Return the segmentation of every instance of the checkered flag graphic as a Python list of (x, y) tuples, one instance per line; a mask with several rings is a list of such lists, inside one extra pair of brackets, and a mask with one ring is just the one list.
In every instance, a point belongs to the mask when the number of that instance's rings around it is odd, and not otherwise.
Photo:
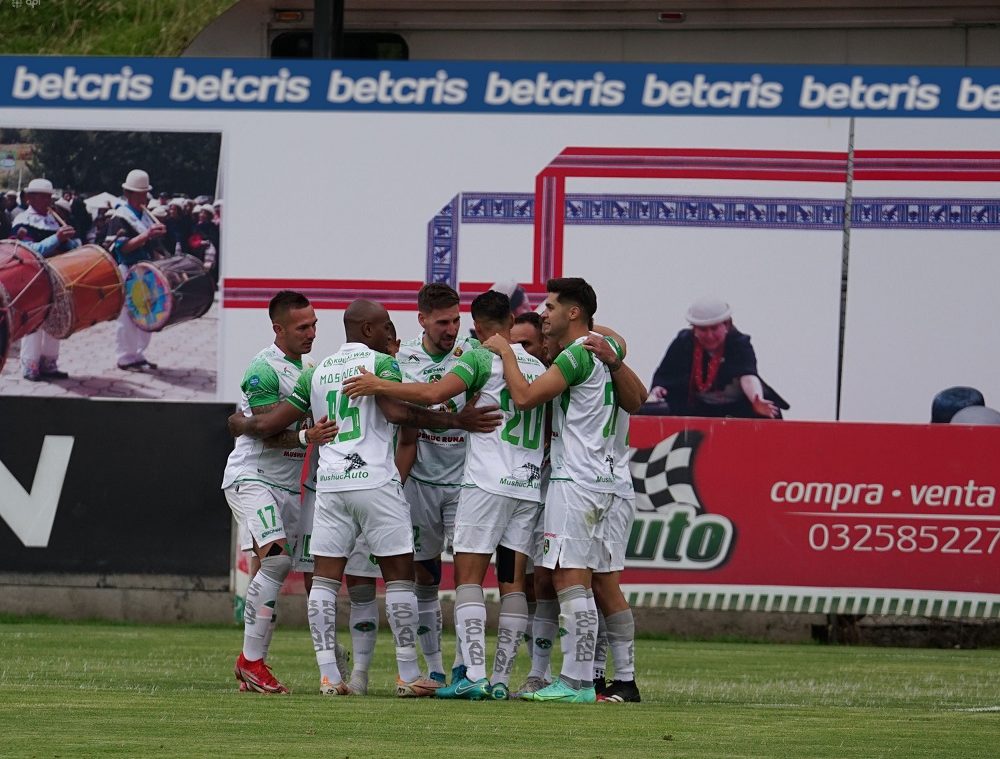
[(703, 433), (696, 430), (684, 430), (663, 440), (651, 449), (631, 449), (630, 468), (636, 495), (637, 509), (641, 511), (664, 511), (678, 503), (690, 504), (700, 512), (704, 510), (698, 498), (694, 485), (693, 470), (695, 453), (703, 438)]

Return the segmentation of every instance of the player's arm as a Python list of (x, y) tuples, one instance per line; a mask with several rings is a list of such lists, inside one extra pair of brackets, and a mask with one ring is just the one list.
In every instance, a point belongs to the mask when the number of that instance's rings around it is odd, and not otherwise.
[[(263, 405), (251, 408), (251, 416), (247, 417), (241, 411), (229, 416), (229, 431), (235, 436), (245, 435), (256, 439), (278, 437), (288, 426), (300, 422), (306, 418), (308, 412), (295, 407), (288, 399), (279, 403)], [(286, 447), (294, 447), (298, 445), (297, 439), (294, 444)]]
[(558, 396), (568, 387), (568, 383), (562, 371), (554, 365), (530, 384), (522, 373), (510, 344), (503, 338), (498, 335), (493, 335), (482, 346), (500, 356), (503, 363), (504, 377), (512, 400), (516, 408), (520, 410), (532, 409)]
[(475, 408), (471, 400), (459, 414), (431, 409), (407, 403), (385, 396), (376, 396), (376, 401), (386, 418), (391, 423), (407, 427), (422, 428), (458, 428), (473, 432), (489, 432), (496, 428), (502, 419), (502, 414), (498, 413), (498, 407), (494, 405)]
[(401, 482), (405, 483), (417, 455), (417, 432), (415, 428), (399, 428), (395, 456), (395, 462), (401, 477)]
[(609, 339), (590, 336), (582, 345), (599, 360), (606, 364), (611, 373), (612, 379), (618, 398), (618, 406), (628, 413), (634, 413), (639, 410), (648, 395), (648, 391), (640, 379), (631, 368), (623, 363), (623, 351), (616, 350), (616, 346)]
[(347, 379), (343, 384), (343, 393), (352, 398), (371, 395), (382, 395), (410, 403), (428, 406), (444, 402), (465, 391), (466, 385), (460, 378), (450, 373), (433, 383), (403, 383), (381, 378), (362, 368), (362, 374)]

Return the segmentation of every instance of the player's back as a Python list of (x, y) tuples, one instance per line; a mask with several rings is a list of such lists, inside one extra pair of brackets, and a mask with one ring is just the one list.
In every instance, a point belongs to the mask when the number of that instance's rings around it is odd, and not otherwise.
[(334, 439), (321, 447), (317, 479), (317, 491), (325, 492), (376, 488), (399, 476), (394, 462), (393, 447), (394, 426), (387, 420), (374, 396), (350, 399), (342, 391), (343, 382), (348, 378), (360, 374), (363, 369), (385, 379), (401, 381), (398, 364), (392, 357), (375, 351), (360, 343), (345, 343), (339, 350), (319, 363), (313, 373), (310, 385), (309, 403), (315, 418), (327, 417), (336, 420), (339, 430)]
[[(544, 446), (545, 403), (531, 410), (520, 410), (515, 407), (507, 387), (501, 358), (482, 347), (464, 355), (454, 371), (467, 383), (468, 393), (480, 393), (478, 406), (496, 405), (500, 407), (503, 418), (501, 425), (491, 432), (470, 434), (467, 450), (464, 481), (468, 485), (474, 485), (488, 492), (526, 500), (540, 501), (539, 487)], [(527, 353), (521, 345), (515, 343), (512, 348), (523, 376), (530, 382), (545, 372), (545, 366), (536, 358)]]

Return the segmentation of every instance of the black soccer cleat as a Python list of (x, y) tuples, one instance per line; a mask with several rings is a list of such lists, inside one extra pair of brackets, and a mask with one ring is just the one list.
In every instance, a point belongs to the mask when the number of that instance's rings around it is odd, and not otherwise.
[(625, 703), (637, 703), (641, 702), (641, 697), (637, 686), (634, 680), (630, 681), (624, 681), (614, 680), (607, 685), (603, 693), (596, 699), (600, 702)]

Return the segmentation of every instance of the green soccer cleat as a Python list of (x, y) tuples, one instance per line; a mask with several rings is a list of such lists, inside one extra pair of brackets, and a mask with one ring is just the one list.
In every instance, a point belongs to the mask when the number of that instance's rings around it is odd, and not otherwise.
[(491, 698), (492, 694), (488, 678), (482, 678), (476, 681), (471, 681), (467, 677), (463, 678), (453, 681), (451, 685), (438, 689), (435, 694), (437, 698), (452, 699), (463, 699), (476, 701)]
[(452, 668), (451, 675), (451, 682), (455, 683), (460, 680), (465, 678), (467, 673), (467, 669), (466, 665), (462, 664), (456, 666)]
[(509, 687), (503, 683), (497, 683), (491, 686), (490, 695), (493, 700), (508, 700), (510, 697)]
[(560, 680), (556, 681), (548, 686), (532, 693), (525, 693), (521, 696), (523, 700), (549, 702), (576, 703), (596, 703), (596, 694), (593, 687), (579, 690), (572, 688)]

